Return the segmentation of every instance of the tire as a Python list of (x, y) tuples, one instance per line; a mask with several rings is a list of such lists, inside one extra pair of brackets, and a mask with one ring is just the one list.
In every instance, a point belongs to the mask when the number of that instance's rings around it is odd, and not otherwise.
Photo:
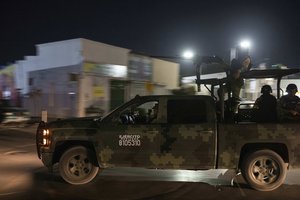
[(96, 176), (99, 170), (99, 167), (95, 165), (94, 158), (94, 157), (90, 150), (82, 146), (77, 146), (71, 148), (64, 152), (60, 159), (59, 164), (59, 171), (62, 178), (67, 182), (74, 185), (79, 185), (88, 183), (93, 180)]
[(242, 174), (244, 178), (251, 187), (257, 190), (262, 191), (271, 191), (281, 186), (284, 181), (286, 177), (287, 170), (287, 166), (279, 155), (273, 151), (269, 150), (259, 150), (247, 156), (244, 160), (242, 164)]

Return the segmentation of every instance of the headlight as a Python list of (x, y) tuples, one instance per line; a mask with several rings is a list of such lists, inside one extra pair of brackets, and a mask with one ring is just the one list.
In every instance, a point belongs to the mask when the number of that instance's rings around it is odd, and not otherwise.
[(51, 144), (51, 133), (47, 126), (47, 125), (48, 124), (43, 121), (41, 121), (38, 126), (37, 128), (36, 135), (36, 144), (38, 157), (41, 158), (41, 151), (42, 147), (49, 147)]
[(45, 146), (50, 146), (50, 141), (51, 143), (50, 137), (50, 133), (49, 129), (43, 129), (42, 140), (42, 145)]

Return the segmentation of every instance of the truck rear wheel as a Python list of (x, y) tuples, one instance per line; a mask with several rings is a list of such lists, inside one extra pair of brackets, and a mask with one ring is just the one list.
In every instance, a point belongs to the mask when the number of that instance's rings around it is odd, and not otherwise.
[(89, 182), (94, 179), (97, 174), (100, 168), (93, 163), (94, 157), (90, 150), (82, 146), (77, 146), (71, 148), (64, 152), (60, 159), (59, 164), (59, 171), (62, 178), (68, 183), (76, 185), (85, 184)]
[(262, 191), (271, 191), (281, 186), (285, 179), (287, 171), (287, 167), (282, 158), (278, 154), (273, 151), (269, 150), (259, 150), (247, 156), (244, 160), (242, 164), (242, 174), (245, 179), (251, 187), (257, 190)]

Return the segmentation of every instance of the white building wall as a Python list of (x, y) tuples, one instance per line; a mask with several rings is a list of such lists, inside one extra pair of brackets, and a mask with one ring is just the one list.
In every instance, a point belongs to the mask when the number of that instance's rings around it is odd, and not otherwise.
[(21, 89), (21, 93), (25, 94), (29, 92), (28, 81), (28, 76), (29, 72), (33, 71), (53, 68), (74, 65), (78, 64), (82, 62), (81, 47), (81, 39), (73, 39), (69, 40), (40, 44), (36, 45), (37, 52), (37, 56), (25, 56), (23, 60), (15, 62), (17, 66), (16, 71), (17, 88)]
[(85, 61), (90, 62), (92, 62), (100, 64), (109, 64), (122, 65), (127, 66), (128, 64), (128, 55), (130, 51), (129, 49), (122, 48), (102, 43), (89, 40), (85, 39), (81, 39), (82, 43), (82, 57), (83, 55)]
[[(49, 92), (49, 98), (45, 98), (39, 104), (34, 102), (29, 100), (37, 114), (42, 109), (53, 107), (60, 107), (62, 113), (57, 113), (61, 117), (68, 113), (74, 113), (75, 109), (70, 109), (65, 105), (71, 105), (66, 101), (71, 101), (73, 96), (69, 96), (64, 99), (63, 108), (55, 99), (51, 97), (51, 94), (58, 91), (58, 88), (65, 91), (59, 91), (62, 95), (68, 94), (72, 88), (70, 84), (64, 85), (61, 78), (63, 72), (67, 74), (75, 72), (80, 76), (77, 84), (79, 90), (76, 94), (76, 111), (78, 116), (85, 116), (85, 109), (90, 106), (100, 106), (106, 113), (109, 109), (110, 99), (110, 91), (109, 80), (115, 77), (114, 74), (110, 75), (106, 75), (100, 70), (101, 73), (94, 73), (90, 72), (93, 64), (101, 66), (103, 69), (115, 65), (128, 66), (129, 62), (129, 57), (131, 50), (110, 45), (85, 39), (80, 38), (68, 40), (48, 43), (36, 45), (37, 52), (37, 56), (26, 56), (24, 60), (15, 62), (17, 66), (15, 71), (17, 88), (24, 94), (30, 93), (30, 89), (37, 89), (45, 93), (46, 87)], [(160, 94), (178, 87), (179, 79), (179, 64), (167, 61), (157, 59), (153, 59), (153, 67), (151, 66), (149, 73), (151, 74), (144, 84), (139, 84), (133, 83), (130, 91), (134, 94), (138, 92), (134, 89), (145, 89), (150, 94)], [(39, 79), (39, 84), (29, 87), (29, 74), (34, 75), (42, 70), (49, 79)], [(55, 78), (46, 72), (51, 72), (51, 74), (58, 73), (59, 75)], [(126, 80), (128, 79), (127, 75), (123, 77), (116, 77)], [(85, 69), (84, 66), (88, 63), (92, 64)], [(41, 87), (42, 83), (47, 83), (48, 85)], [(138, 72), (136, 76), (142, 76)], [(53, 81), (59, 77), (59, 81)], [(42, 102), (48, 102), (46, 106)], [(54, 116), (54, 109), (51, 108)], [(74, 66), (78, 69), (74, 71)], [(98, 76), (92, 78), (88, 76)], [(149, 58), (152, 63), (152, 57)], [(143, 93), (141, 90), (137, 93)], [(134, 78), (129, 80), (135, 81)], [(67, 70), (67, 73), (62, 70)], [(39, 100), (35, 99), (36, 102)]]
[(152, 81), (155, 83), (161, 84), (166, 86), (167, 89), (173, 89), (178, 88), (179, 82), (179, 64), (158, 59), (153, 59), (153, 70)]
[[(16, 70), (17, 88), (20, 88), (22, 93), (25, 94), (29, 92), (28, 85), (28, 72), (52, 68), (77, 65), (84, 61), (101, 64), (111, 64), (128, 66), (129, 54), (131, 50), (110, 45), (85, 39), (79, 38), (75, 39), (67, 40), (36, 45), (37, 52), (37, 56), (26, 56), (24, 60), (16, 62)], [(153, 59), (153, 82), (156, 83), (166, 85), (166, 89), (173, 89), (178, 87), (179, 77), (179, 64), (157, 59)]]
[(35, 70), (45, 69), (59, 67), (64, 66), (75, 65), (81, 62), (82, 62), (83, 58), (81, 54), (82, 46), (82, 39), (70, 39), (72, 40), (67, 40), (36, 45), (37, 52), (36, 61), (36, 65), (34, 69)]
[(24, 94), (28, 93), (29, 92), (28, 81), (28, 75), (30, 71), (34, 71), (37, 65), (36, 60), (37, 62), (37, 57), (35, 56), (26, 56), (25, 55), (24, 60), (18, 61), (16, 63), (16, 69), (15, 73), (17, 82), (16, 83), (16, 87), (19, 89), (21, 89), (21, 93)]
[(71, 73), (75, 73), (79, 75), (80, 65), (72, 65), (74, 66), (61, 67), (50, 69), (39, 70), (30, 72), (29, 75), (32, 79), (31, 91), (35, 91), (31, 95), (27, 95), (24, 99), (24, 104), (30, 112), (32, 116), (39, 116), (42, 110), (48, 110), (48, 117), (59, 117), (78, 116), (78, 111), (79, 98), (80, 94), (79, 89), (80, 80), (74, 80), (70, 78)]
[[(16, 61), (15, 66), (16, 64), (15, 73), (15, 78), (16, 88), (24, 90), (24, 89), (27, 85), (27, 81), (25, 79), (25, 69), (24, 65), (27, 63), (25, 61), (19, 60), (21, 61)], [(23, 92), (22, 90), (21, 92)]]

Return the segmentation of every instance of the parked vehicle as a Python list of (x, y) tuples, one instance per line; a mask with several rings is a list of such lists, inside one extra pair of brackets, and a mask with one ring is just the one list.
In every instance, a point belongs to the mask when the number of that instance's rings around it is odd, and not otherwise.
[[(57, 120), (49, 123), (41, 122), (37, 130), (37, 151), (45, 166), (51, 169), (55, 163), (59, 163), (60, 174), (64, 180), (72, 184), (84, 184), (93, 180), (99, 171), (111, 167), (137, 167), (171, 169), (189, 169), (193, 170), (210, 169), (236, 169), (237, 172), (241, 171), (242, 175), (252, 188), (262, 191), (270, 191), (279, 187), (284, 182), (288, 168), (300, 168), (300, 124), (294, 122), (278, 123), (257, 123), (252, 121), (248, 115), (250, 106), (240, 106), (239, 113), (234, 113), (232, 121), (224, 118), (224, 108), (221, 108), (221, 113), (217, 112), (215, 99), (211, 96), (197, 95), (168, 95), (166, 96), (137, 96), (130, 101), (122, 105), (101, 119), (96, 117)], [(282, 76), (296, 72), (292, 70), (284, 71), (268, 71), (252, 72), (247, 77), (257, 77), (275, 76), (280, 80)], [(211, 84), (212, 88), (217, 84), (222, 85), (224, 80), (198, 80), (197, 84)], [(243, 108), (247, 109), (247, 116), (243, 117), (245, 112)]]
[(9, 125), (14, 124), (12, 125), (21, 124), (26, 124), (30, 119), (29, 112), (25, 109), (17, 107), (0, 107), (0, 123), (3, 125)]

